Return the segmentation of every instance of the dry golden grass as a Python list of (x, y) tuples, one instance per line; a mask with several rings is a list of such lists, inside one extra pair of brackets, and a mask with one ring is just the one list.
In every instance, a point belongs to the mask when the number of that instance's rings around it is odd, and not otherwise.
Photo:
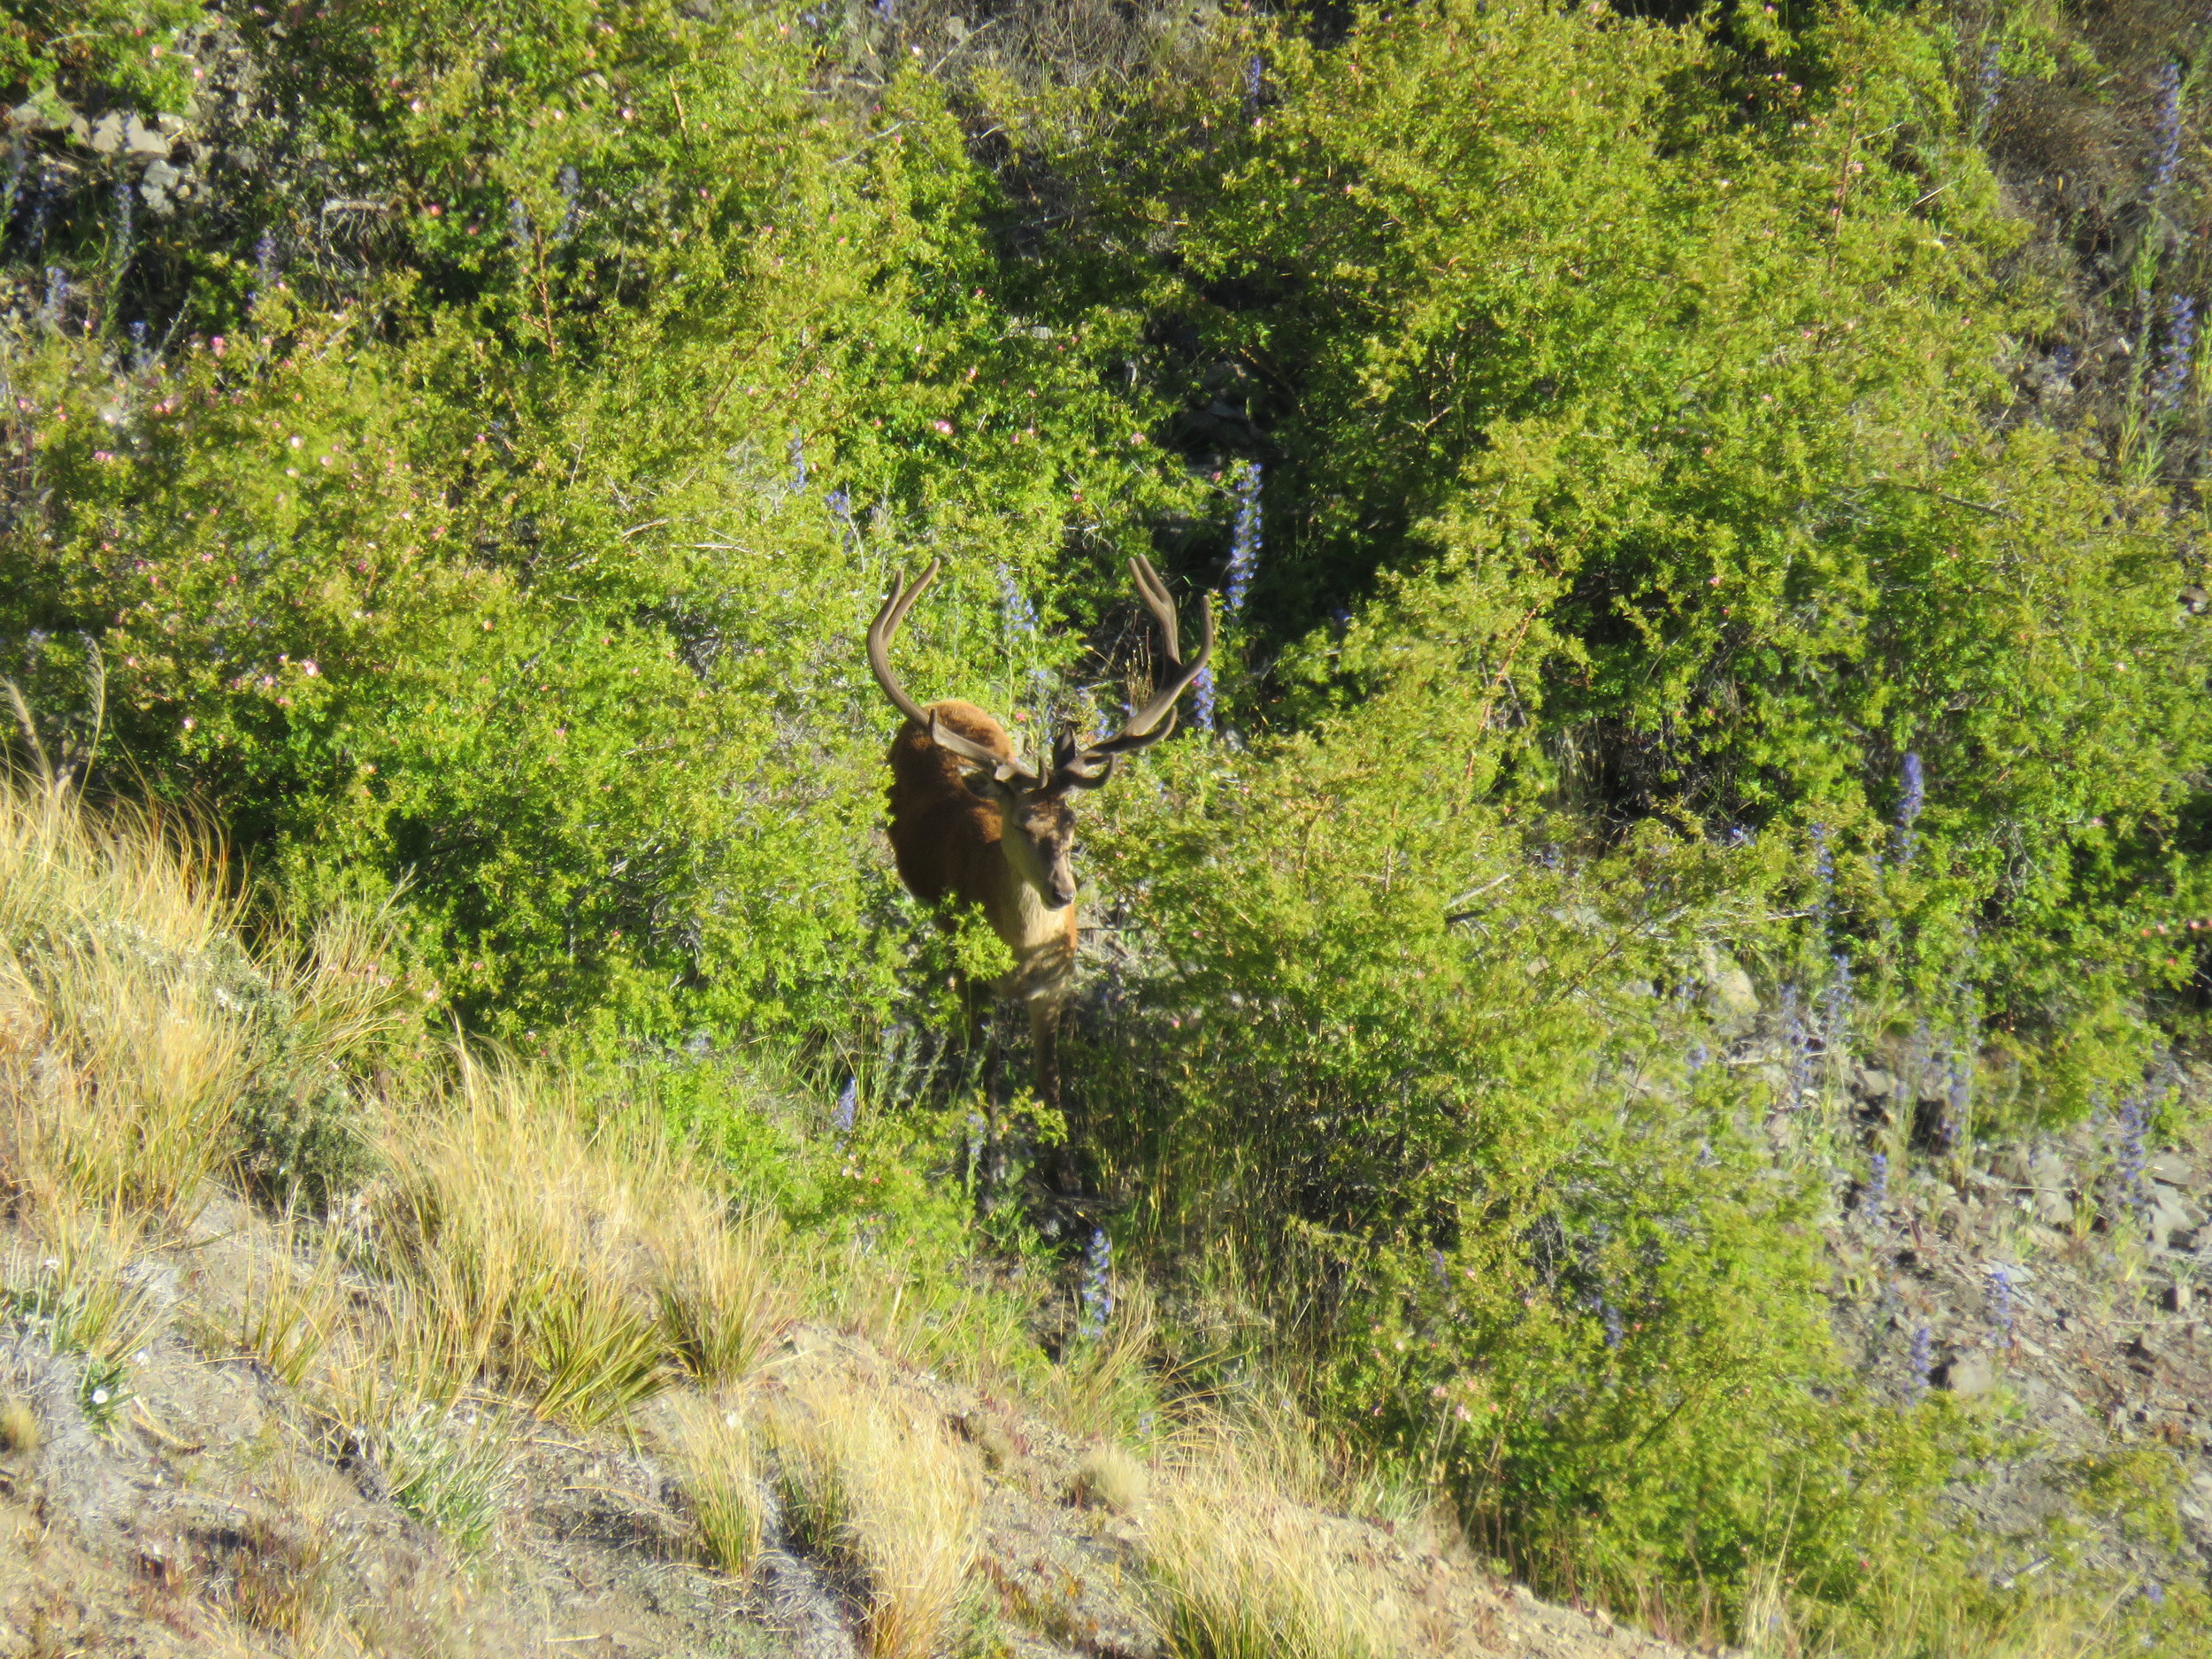
[(1149, 1474), (1145, 1465), (1119, 1447), (1101, 1444), (1087, 1452), (1076, 1471), (1070, 1495), (1074, 1502), (1086, 1505), (1102, 1507), (1122, 1516), (1136, 1515), (1145, 1508), (1149, 1492)]
[(973, 1471), (933, 1417), (887, 1392), (856, 1386), (843, 1393), (817, 1386), (780, 1400), (765, 1418), (787, 1524), (802, 1547), (846, 1563), (865, 1582), (863, 1639), (872, 1659), (926, 1659), (941, 1650), (967, 1594), (967, 1578), (979, 1548), (979, 1485)]
[[(875, 1384), (817, 1385), (780, 1398), (755, 1431), (732, 1402), (794, 1305), (786, 1287), (797, 1273), (894, 1356), (1009, 1385), (995, 1356), (1025, 1346), (1018, 1302), (878, 1259), (812, 1265), (778, 1262), (765, 1225), (734, 1217), (680, 1152), (653, 1133), (598, 1125), (565, 1080), (455, 1047), (447, 1076), (380, 1109), (372, 1184), (346, 1237), (273, 1238), (228, 1330), (381, 1467), (396, 1500), (469, 1550), (492, 1536), (512, 1460), (506, 1400), (583, 1429), (613, 1419), (686, 1374), (726, 1392), (677, 1402), (670, 1443), (708, 1552), (729, 1572), (749, 1572), (762, 1545), (764, 1467), (773, 1474), (795, 1542), (846, 1565), (864, 1591), (864, 1644), (874, 1659), (924, 1659), (954, 1641), (979, 1546), (980, 1481), (931, 1407)], [(55, 1341), (119, 1366), (158, 1320), (124, 1271), (137, 1249), (193, 1217), (232, 1153), (232, 1102), (269, 1079), (253, 1028), (227, 1003), (223, 974), (243, 964), (291, 1010), (284, 1064), (324, 1071), (389, 1015), (360, 929), (335, 923), (281, 972), (238, 950), (221, 892), (150, 825), (90, 820), (66, 791), (6, 783), (0, 809), (0, 1175), (38, 1240), (7, 1265), (11, 1303), (50, 1325)], [(1081, 1471), (1084, 1496), (1126, 1513), (1143, 1509), (1171, 1651), (1212, 1658), (1358, 1659), (1398, 1650), (1395, 1619), (1326, 1524), (1293, 1502), (1281, 1458), (1239, 1456), (1219, 1438), (1187, 1449), (1152, 1484), (1133, 1459), (1102, 1451)], [(1078, 1432), (1110, 1438), (1149, 1396), (1150, 1310), (1127, 1288), (1114, 1327), (1027, 1394)], [(246, 1623), (313, 1647), (326, 1611), (318, 1533), (311, 1525), (257, 1540), (234, 1612)], [(359, 1307), (339, 1283), (342, 1262), (381, 1282)], [(0, 1436), (35, 1434), (5, 1417)]]
[(760, 1220), (732, 1222), (703, 1191), (678, 1187), (650, 1242), (657, 1300), (667, 1340), (687, 1370), (704, 1383), (739, 1383), (755, 1369), (766, 1348), (792, 1316), (795, 1300), (772, 1274), (769, 1228)]
[[(396, 1018), (389, 981), (374, 967), (374, 920), (334, 915), (300, 950), (281, 941), (257, 955), (241, 948), (214, 848), (173, 824), (120, 810), (96, 815), (65, 783), (0, 774), (0, 1179), (28, 1202), (128, 1207), (168, 1232), (190, 1220), (204, 1200), (208, 1180), (242, 1150), (233, 1132), (241, 1101), (328, 1083), (333, 1062)], [(285, 1010), (280, 1040), (256, 1025), (255, 1004)]]
[(749, 1578), (757, 1563), (764, 1532), (764, 1487), (754, 1435), (735, 1404), (702, 1394), (687, 1394), (674, 1401), (670, 1450), (680, 1469), (681, 1483), (710, 1560), (739, 1579)]
[(339, 1282), (340, 1259), (334, 1237), (324, 1236), (310, 1266), (300, 1266), (296, 1239), (288, 1226), (273, 1241), (273, 1247), (250, 1268), (232, 1335), (241, 1349), (257, 1356), (287, 1386), (298, 1387), (321, 1359), (345, 1316), (346, 1296)]
[(460, 1371), (460, 1388), (486, 1371), (547, 1415), (588, 1427), (651, 1395), (671, 1378), (656, 1308), (648, 1289), (650, 1248), (671, 1183), (665, 1157), (654, 1149), (595, 1143), (584, 1131), (572, 1094), (514, 1065), (484, 1064), (462, 1056), (458, 1079), (447, 1094), (393, 1123), (383, 1146), (391, 1179), (378, 1217), (390, 1270), (423, 1290), (447, 1325), (432, 1345)]
[(381, 1149), (389, 1176), (374, 1213), (387, 1270), (420, 1290), (447, 1327), (436, 1334), (411, 1326), (459, 1378), (447, 1398), (485, 1375), (531, 1402), (541, 1415), (587, 1428), (625, 1412), (669, 1385), (680, 1367), (707, 1381), (741, 1381), (790, 1314), (791, 1300), (772, 1274), (765, 1227), (730, 1218), (679, 1155), (654, 1135), (587, 1125), (582, 1107), (565, 1083), (517, 1065), (459, 1056), (455, 1082), (441, 1094), (389, 1122)]
[(167, 1223), (188, 1218), (206, 1179), (226, 1156), (226, 1129), (249, 1062), (242, 1025), (219, 1001), (205, 965), (211, 949), (227, 947), (232, 912), (212, 883), (144, 823), (94, 824), (65, 787), (0, 778), (0, 1096), (9, 1104), (0, 1155), (10, 1186), (35, 1203), (127, 1203)]
[(1384, 1659), (1412, 1649), (1409, 1619), (1380, 1574), (1347, 1560), (1343, 1543), (1325, 1518), (1296, 1503), (1225, 1438), (1185, 1448), (1156, 1483), (1146, 1525), (1148, 1563), (1160, 1595), (1159, 1625), (1169, 1652), (1179, 1659)]

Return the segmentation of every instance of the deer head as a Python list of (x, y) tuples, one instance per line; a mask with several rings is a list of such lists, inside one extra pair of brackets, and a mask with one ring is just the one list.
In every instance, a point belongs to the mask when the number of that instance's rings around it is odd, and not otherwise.
[(933, 562), (912, 585), (896, 578), (866, 637), (870, 665), (889, 700), (916, 728), (966, 767), (969, 787), (1000, 806), (1007, 856), (1055, 910), (1073, 903), (1076, 889), (1071, 866), (1074, 826), (1071, 795), (1104, 785), (1121, 757), (1148, 748), (1174, 731), (1176, 702), (1205, 668), (1215, 638), (1210, 606), (1202, 598), (1202, 643), (1189, 663), (1181, 661), (1177, 614), (1166, 588), (1148, 559), (1136, 556), (1129, 563), (1140, 597), (1160, 627), (1170, 677), (1116, 734), (1095, 742), (1080, 741), (1071, 729), (1058, 733), (1041, 764), (1033, 766), (953, 726), (936, 706), (921, 706), (906, 692), (889, 663), (889, 647), (910, 609), (939, 574), (941, 561)]

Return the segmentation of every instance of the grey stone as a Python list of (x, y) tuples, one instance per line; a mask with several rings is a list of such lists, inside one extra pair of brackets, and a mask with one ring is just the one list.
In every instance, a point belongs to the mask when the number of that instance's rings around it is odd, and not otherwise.
[(1896, 1080), (1890, 1073), (1878, 1068), (1862, 1066), (1855, 1070), (1851, 1085), (1854, 1093), (1869, 1101), (1882, 1102), (1889, 1100), (1896, 1091)]
[(171, 147), (171, 139), (156, 127), (150, 127), (134, 114), (125, 124), (122, 141), (125, 150), (133, 156), (166, 157)]
[(2171, 1153), (2162, 1153), (2150, 1157), (2144, 1165), (2144, 1173), (2155, 1182), (2179, 1187), (2193, 1187), (2199, 1184), (2196, 1172), (2187, 1163)]
[(1995, 1371), (1989, 1358), (1981, 1353), (1957, 1356), (1936, 1368), (1930, 1379), (1934, 1385), (1964, 1399), (1989, 1394), (1995, 1386)]
[(2204, 1212), (2171, 1188), (2156, 1186), (2146, 1220), (2153, 1248), (2170, 1248), (2176, 1236), (2191, 1233), (2204, 1224)]
[(2071, 1171), (2065, 1160), (2054, 1151), (2047, 1148), (2038, 1152), (2031, 1162), (2029, 1178), (2031, 1184), (2039, 1188), (2063, 1193), (2074, 1186)]
[(125, 142), (125, 118), (119, 112), (111, 111), (90, 127), (84, 141), (96, 154), (113, 154), (122, 149)]

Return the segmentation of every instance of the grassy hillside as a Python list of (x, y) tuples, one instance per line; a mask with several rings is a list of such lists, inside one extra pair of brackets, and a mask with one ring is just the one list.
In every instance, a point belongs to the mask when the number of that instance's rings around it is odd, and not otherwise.
[[(1916, 1308), (1932, 1253), (2085, 1252), (2128, 1319), (2191, 1306), (2145, 1161), (2203, 1122), (2206, 685), (2200, 19), (2139, 4), (1149, 11), (521, 1), (218, 10), (186, 0), (23, 7), (0, 25), (6, 153), (0, 160), (0, 667), (20, 690), (19, 775), (206, 831), (221, 865), (160, 864), (199, 933), (146, 948), (144, 998), (193, 998), (190, 1066), (87, 1009), (71, 1063), (161, 1102), (152, 1118), (22, 1105), (26, 1193), (167, 1226), (219, 1178), (292, 1226), (372, 1227), (380, 1282), (440, 1325), (441, 1409), (475, 1388), (612, 1423), (672, 1367), (745, 1367), (763, 1240), (787, 1236), (843, 1314), (887, 1298), (918, 1360), (973, 1352), (1125, 1435), (1192, 1411), (1294, 1411), (1334, 1458), (1419, 1493), (1505, 1570), (1678, 1633), (1855, 1654), (2187, 1648), (2205, 1617), (2177, 1510), (2202, 1438), (2070, 1449), (2050, 1506), (2000, 1530), (1974, 1494), (2039, 1445), (2024, 1393), (1929, 1385), (2023, 1362), (2012, 1321), (1978, 1312), (1937, 1351)], [(1222, 648), (1185, 731), (1083, 803), (1087, 933), (1064, 1124), (1087, 1199), (1047, 1201), (1010, 1064), (965, 1051), (952, 979), (991, 953), (907, 899), (879, 833), (890, 712), (863, 668), (858, 638), (894, 572), (945, 562), (900, 647), (917, 694), (971, 697), (1029, 733), (1106, 725), (1151, 676), (1125, 562), (1140, 551), (1222, 613)], [(109, 935), (21, 877), (7, 938), (30, 976), (111, 971)], [(1976, 1194), (2063, 1143), (2067, 1216)], [(1101, 1348), (1108, 1286), (1148, 1318)]]

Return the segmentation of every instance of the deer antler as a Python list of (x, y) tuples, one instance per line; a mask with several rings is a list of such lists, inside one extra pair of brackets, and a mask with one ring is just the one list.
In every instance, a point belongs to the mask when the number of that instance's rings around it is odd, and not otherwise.
[(942, 560), (934, 560), (911, 586), (904, 584), (902, 574), (895, 572), (892, 586), (866, 636), (867, 655), (873, 673), (892, 703), (911, 722), (924, 729), (934, 743), (959, 757), (988, 770), (1000, 784), (1019, 779), (1033, 789), (1042, 781), (1021, 762), (1003, 757), (948, 727), (907, 693), (889, 663), (888, 649), (910, 608), (940, 573)]
[(1056, 745), (1049, 787), (1094, 789), (1110, 780), (1116, 760), (1122, 755), (1140, 751), (1166, 738), (1176, 727), (1176, 703), (1205, 669), (1214, 643), (1214, 622), (1209, 599), (1201, 595), (1202, 638), (1199, 652), (1187, 665), (1180, 658), (1178, 613), (1164, 583), (1147, 558), (1134, 555), (1129, 565), (1141, 598), (1164, 634), (1164, 659), (1175, 674), (1142, 710), (1133, 715), (1119, 733), (1094, 745), (1078, 746), (1070, 736)]

